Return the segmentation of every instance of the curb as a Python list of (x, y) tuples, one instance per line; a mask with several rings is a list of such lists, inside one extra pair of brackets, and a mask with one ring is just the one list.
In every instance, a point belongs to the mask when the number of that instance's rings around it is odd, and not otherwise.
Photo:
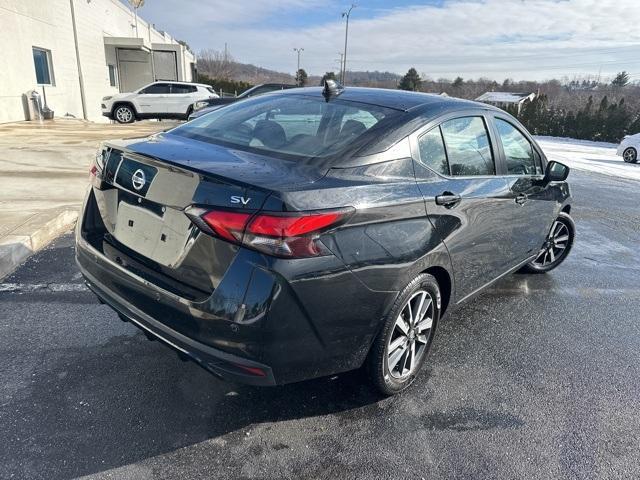
[(78, 210), (70, 208), (64, 208), (53, 211), (43, 212), (35, 215), (24, 224), (0, 240), (0, 281), (11, 273), (31, 255), (40, 250), (61, 234), (73, 228), (78, 217)]

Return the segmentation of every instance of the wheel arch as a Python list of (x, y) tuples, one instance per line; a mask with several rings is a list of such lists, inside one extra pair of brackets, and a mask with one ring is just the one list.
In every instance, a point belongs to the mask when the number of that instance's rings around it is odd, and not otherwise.
[(561, 213), (565, 213), (569, 215), (571, 212), (571, 206), (572, 205), (568, 204), (564, 206), (563, 206), (561, 210), (560, 211)]
[(138, 113), (136, 108), (134, 104), (132, 102), (128, 101), (118, 101), (113, 104), (111, 111), (112, 115), (113, 115), (116, 109), (120, 106), (126, 106), (131, 108), (135, 116), (137, 117)]
[(441, 316), (444, 315), (450, 302), (452, 293), (452, 279), (448, 271), (444, 267), (438, 266), (431, 266), (420, 273), (430, 274), (435, 278), (440, 288), (441, 298)]

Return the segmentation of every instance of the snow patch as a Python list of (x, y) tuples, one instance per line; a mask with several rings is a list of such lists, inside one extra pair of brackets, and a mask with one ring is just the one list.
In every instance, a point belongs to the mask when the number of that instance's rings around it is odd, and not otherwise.
[(633, 164), (625, 163), (620, 156), (616, 155), (617, 144), (567, 138), (536, 136), (536, 140), (543, 150), (549, 160), (554, 160), (565, 164), (571, 168), (588, 171), (621, 178), (640, 181), (640, 163)]

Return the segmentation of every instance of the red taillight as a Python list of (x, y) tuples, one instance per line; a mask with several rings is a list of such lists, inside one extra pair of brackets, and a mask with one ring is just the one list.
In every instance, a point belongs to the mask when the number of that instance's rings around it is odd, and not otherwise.
[(100, 146), (95, 156), (95, 159), (92, 161), (90, 169), (90, 180), (97, 176), (101, 172), (104, 167), (105, 163), (104, 157), (105, 151), (102, 146)]
[(260, 235), (288, 237), (304, 235), (324, 228), (333, 224), (341, 218), (342, 213), (333, 212), (328, 213), (304, 214), (300, 216), (285, 217), (265, 214), (256, 216), (252, 221), (249, 227), (249, 232), (253, 234)]
[(205, 213), (201, 218), (218, 236), (227, 240), (247, 246), (272, 255), (284, 257), (306, 257), (322, 255), (330, 253), (325, 248), (318, 240), (320, 233), (343, 222), (354, 209), (349, 208), (336, 211), (299, 212), (295, 213), (260, 213), (254, 214), (216, 210)]
[(222, 238), (235, 242), (241, 242), (243, 233), (247, 222), (251, 215), (247, 213), (240, 213), (225, 211), (212, 211), (205, 214), (202, 218), (213, 231)]

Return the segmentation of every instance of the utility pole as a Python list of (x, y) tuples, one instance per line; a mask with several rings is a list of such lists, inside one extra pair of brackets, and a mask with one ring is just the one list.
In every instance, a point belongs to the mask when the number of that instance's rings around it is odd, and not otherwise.
[[(84, 120), (88, 120), (86, 100), (85, 93), (85, 88), (82, 71), (77, 30), (74, 6), (74, 0), (69, 0), (70, 4), (70, 9), (73, 33), (76, 57), (78, 75), (80, 92), (81, 108), (82, 106), (83, 118)], [(45, 99), (45, 106), (46, 104), (46, 97)]]
[[(340, 55), (339, 64), (338, 79), (339, 79), (342, 84), (342, 79), (343, 63), (344, 55), (342, 52), (338, 52), (339, 57)], [(337, 59), (336, 62), (338, 61)]]
[(352, 3), (347, 12), (342, 12), (342, 18), (346, 18), (345, 39), (343, 59), (343, 63), (341, 83), (344, 85), (346, 76), (347, 49), (348, 33), (349, 20), (351, 11), (358, 5)]
[(296, 76), (300, 68), (300, 56), (302, 51), (304, 51), (304, 48), (293, 48), (294, 51), (297, 52), (297, 65)]

